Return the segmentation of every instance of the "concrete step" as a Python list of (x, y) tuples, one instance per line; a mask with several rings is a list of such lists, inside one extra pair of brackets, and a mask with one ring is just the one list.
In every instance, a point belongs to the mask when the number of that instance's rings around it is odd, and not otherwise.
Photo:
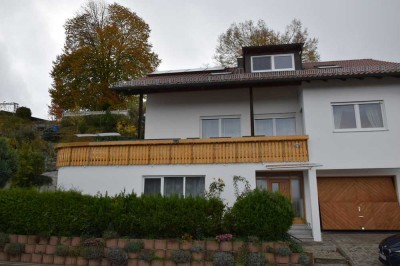
[(295, 224), (294, 223), (288, 232), (289, 234), (302, 241), (312, 241), (313, 239), (312, 231), (310, 227), (308, 225), (304, 224)]

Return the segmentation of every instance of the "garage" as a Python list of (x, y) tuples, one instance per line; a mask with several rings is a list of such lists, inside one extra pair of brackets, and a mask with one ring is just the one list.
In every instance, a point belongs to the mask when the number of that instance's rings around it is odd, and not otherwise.
[(320, 212), (322, 229), (325, 230), (400, 230), (400, 209), (395, 188), (393, 177), (387, 176), (379, 177), (317, 177)]

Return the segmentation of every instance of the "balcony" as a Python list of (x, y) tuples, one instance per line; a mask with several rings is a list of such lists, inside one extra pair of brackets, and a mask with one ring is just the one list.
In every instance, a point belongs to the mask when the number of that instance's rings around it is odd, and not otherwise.
[(76, 166), (99, 166), (122, 165), (151, 165), (174, 164), (214, 164), (237, 163), (251, 163), (272, 162), (276, 163), (285, 162), (308, 162), (308, 146), (307, 144), (308, 136), (302, 135), (300, 136), (247, 137), (236, 138), (190, 139), (150, 140), (130, 141), (94, 142), (86, 142), (66, 143), (57, 145), (57, 167)]

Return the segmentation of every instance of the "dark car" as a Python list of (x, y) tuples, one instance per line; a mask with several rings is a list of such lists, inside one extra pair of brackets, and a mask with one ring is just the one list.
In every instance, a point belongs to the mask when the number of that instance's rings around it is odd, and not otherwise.
[(386, 265), (395, 266), (400, 266), (400, 234), (396, 234), (396, 235), (391, 236), (381, 241), (379, 245), (379, 260)]

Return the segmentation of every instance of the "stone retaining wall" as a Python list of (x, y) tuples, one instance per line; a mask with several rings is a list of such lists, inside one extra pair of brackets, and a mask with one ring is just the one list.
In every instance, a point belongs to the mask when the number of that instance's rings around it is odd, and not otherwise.
[[(218, 243), (214, 240), (190, 241), (175, 240), (143, 239), (144, 246), (144, 250), (150, 251), (154, 252), (155, 258), (151, 263), (138, 259), (140, 253), (128, 253), (128, 266), (177, 266), (171, 259), (172, 251), (179, 250), (190, 251), (193, 245), (200, 246), (202, 250), (201, 252), (191, 252), (191, 263), (179, 264), (179, 266), (213, 266), (213, 257), (216, 252), (229, 252), (237, 258), (239, 255), (239, 251), (245, 243), (241, 241), (226, 241)], [(97, 260), (88, 260), (79, 256), (75, 257), (69, 256), (63, 257), (55, 255), (57, 245), (63, 245), (71, 247), (79, 247), (81, 243), (81, 237), (61, 237), (53, 236), (46, 238), (30, 235), (10, 235), (10, 243), (19, 243), (24, 244), (24, 252), (16, 256), (12, 256), (6, 253), (3, 248), (0, 248), (0, 261), (22, 262), (40, 264), (70, 265), (87, 266), (110, 266), (110, 262), (105, 258)], [(280, 242), (263, 242), (261, 243), (248, 243), (247, 251), (257, 253), (263, 253), (269, 265), (299, 265), (300, 253), (294, 253), (289, 256), (279, 256), (272, 251), (287, 244)], [(110, 239), (105, 241), (104, 254), (106, 254), (108, 249), (116, 247), (124, 248), (128, 241), (133, 241), (138, 239)]]

